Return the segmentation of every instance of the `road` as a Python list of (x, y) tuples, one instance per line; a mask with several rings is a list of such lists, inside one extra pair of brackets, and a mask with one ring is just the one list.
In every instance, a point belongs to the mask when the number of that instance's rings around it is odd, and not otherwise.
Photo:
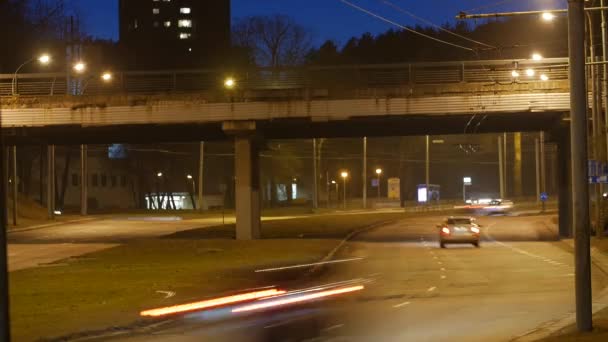
[[(358, 278), (374, 280), (361, 291), (330, 300), (291, 306), (287, 309), (242, 316), (233, 315), (221, 320), (214, 319), (213, 314), (192, 314), (177, 318), (158, 328), (139, 331), (127, 337), (115, 338), (121, 341), (274, 341), (311, 339), (321, 341), (507, 341), (524, 334), (548, 321), (557, 320), (572, 312), (574, 307), (573, 270), (573, 256), (564, 243), (557, 241), (555, 229), (549, 216), (531, 216), (527, 217), (490, 217), (480, 218), (483, 234), (482, 246), (478, 249), (470, 245), (449, 245), (447, 249), (439, 249), (435, 225), (441, 221), (439, 217), (408, 219), (359, 235), (356, 240), (348, 244), (336, 258), (357, 258), (352, 261), (328, 266), (318, 278), (299, 285), (304, 287)], [(598, 276), (593, 282), (596, 289), (604, 286), (604, 278)]]

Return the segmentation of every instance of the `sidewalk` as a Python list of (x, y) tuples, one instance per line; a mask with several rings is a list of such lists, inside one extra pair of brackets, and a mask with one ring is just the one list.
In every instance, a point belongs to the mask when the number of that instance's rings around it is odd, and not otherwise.
[[(583, 341), (608, 341), (608, 286), (598, 293), (593, 296), (592, 308), (594, 325), (594, 331), (587, 333), (580, 333), (576, 331), (576, 318), (575, 313), (570, 314), (558, 320), (548, 322), (542, 326), (524, 335), (511, 340), (514, 341)], [(593, 238), (591, 242), (591, 253), (592, 263), (595, 268), (602, 272), (604, 277), (608, 277), (608, 242), (606, 239), (600, 240)], [(574, 239), (566, 239), (561, 241), (566, 244), (569, 248), (574, 248)]]

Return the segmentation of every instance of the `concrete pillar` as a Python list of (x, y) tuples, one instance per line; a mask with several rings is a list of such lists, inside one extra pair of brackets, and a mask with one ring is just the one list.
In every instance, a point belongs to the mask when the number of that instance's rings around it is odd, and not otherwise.
[(513, 144), (514, 152), (513, 177), (513, 196), (517, 197), (521, 197), (523, 195), (522, 172), (522, 134), (518, 132), (514, 134), (514, 146)]
[(504, 199), (505, 193), (504, 171), (503, 147), (503, 137), (499, 136), (498, 139), (498, 147), (499, 179), (499, 187), (500, 197)]
[(223, 123), (222, 127), (224, 132), (235, 137), (235, 174), (236, 238), (239, 240), (246, 240), (259, 239), (261, 236), (261, 204), (259, 160), (258, 143), (256, 133), (256, 123), (253, 121), (228, 121)]
[[(562, 238), (570, 238), (573, 236), (572, 227), (572, 196), (571, 191), (572, 187), (571, 178), (571, 156), (570, 137), (569, 130), (564, 130), (557, 140), (557, 159), (558, 165), (557, 170), (558, 192), (558, 211), (559, 209), (558, 224), (559, 236)], [(539, 192), (540, 190), (540, 181), (539, 183)]]
[(55, 215), (54, 210), (55, 212), (55, 146), (49, 144), (47, 154), (48, 154), (47, 161), (48, 162), (47, 169), (47, 210), (49, 219), (54, 219)]
[(238, 240), (246, 240), (259, 239), (261, 225), (259, 173), (259, 157), (257, 144), (251, 136), (237, 136), (235, 140), (236, 198), (236, 236)]
[(81, 147), (81, 164), (80, 177), (80, 181), (81, 199), (80, 197), (81, 205), (81, 215), (84, 216), (88, 215), (88, 152), (88, 146), (83, 144)]

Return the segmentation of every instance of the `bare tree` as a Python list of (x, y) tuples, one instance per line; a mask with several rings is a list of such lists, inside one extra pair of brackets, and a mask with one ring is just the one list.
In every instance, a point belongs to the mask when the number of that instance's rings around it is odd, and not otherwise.
[(246, 48), (250, 50), (258, 64), (262, 66), (274, 67), (291, 66), (298, 65), (303, 63), (312, 46), (312, 41), (310, 32), (305, 28), (297, 23), (290, 17), (283, 15), (276, 15), (272, 16), (255, 16), (243, 18), (237, 21), (233, 29), (233, 41), (236, 46)]

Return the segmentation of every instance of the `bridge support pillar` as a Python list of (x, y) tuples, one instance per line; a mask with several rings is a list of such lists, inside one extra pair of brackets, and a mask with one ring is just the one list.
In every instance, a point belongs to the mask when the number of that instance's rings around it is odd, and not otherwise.
[(236, 236), (237, 240), (248, 240), (259, 239), (261, 236), (261, 217), (259, 161), (258, 140), (255, 134), (256, 130), (255, 122), (237, 122), (225, 122), (223, 125), (224, 132), (235, 136), (235, 156), (236, 204)]
[(572, 227), (572, 193), (571, 170), (571, 155), (570, 134), (569, 129), (565, 129), (557, 136), (558, 140), (557, 145), (558, 170), (557, 174), (558, 182), (558, 208), (559, 212), (558, 219), (559, 220), (558, 224), (559, 236), (562, 238), (572, 238), (573, 234)]
[(55, 146), (49, 144), (47, 154), (48, 154), (47, 161), (47, 199), (46, 203), (47, 205), (48, 219), (55, 219), (55, 158)]

